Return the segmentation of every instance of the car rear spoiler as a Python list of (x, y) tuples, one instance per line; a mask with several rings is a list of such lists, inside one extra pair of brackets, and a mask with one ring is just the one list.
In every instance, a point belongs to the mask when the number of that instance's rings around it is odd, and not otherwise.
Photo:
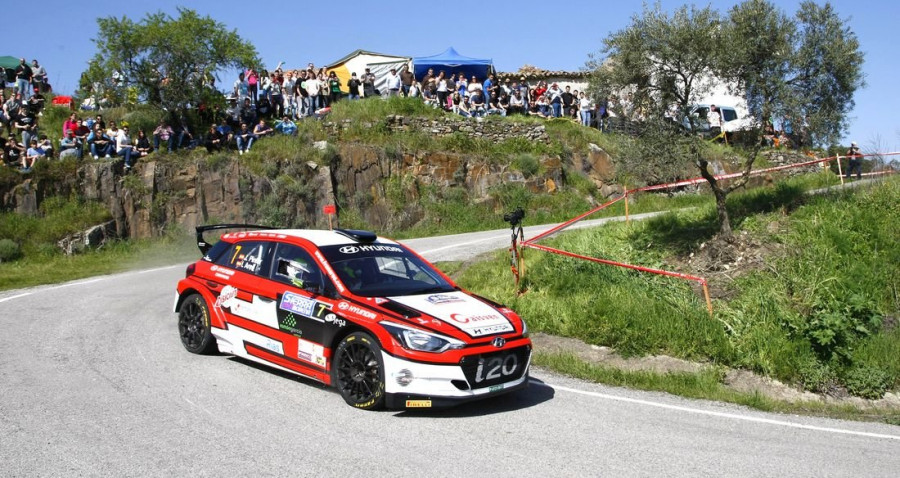
[(273, 227), (268, 226), (245, 224), (218, 224), (214, 225), (196, 226), (196, 235), (197, 245), (202, 255), (204, 255), (212, 248), (212, 244), (208, 243), (204, 238), (203, 235), (206, 231), (224, 229), (260, 229), (264, 230), (269, 229), (277, 229)]

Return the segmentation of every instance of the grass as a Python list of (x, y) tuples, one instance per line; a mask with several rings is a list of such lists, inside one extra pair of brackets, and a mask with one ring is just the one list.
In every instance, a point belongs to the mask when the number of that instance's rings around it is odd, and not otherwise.
[(720, 401), (741, 405), (768, 412), (821, 416), (840, 419), (881, 422), (896, 425), (900, 424), (900, 411), (884, 409), (862, 409), (848, 405), (819, 402), (790, 402), (771, 399), (756, 393), (746, 393), (727, 388), (722, 383), (722, 370), (713, 366), (701, 373), (672, 373), (664, 374), (642, 371), (629, 371), (606, 367), (588, 363), (570, 354), (550, 354), (537, 351), (532, 358), (532, 364), (585, 380), (640, 390), (664, 392), (690, 398)]
[[(734, 195), (728, 201), (737, 231), (745, 231), (780, 248), (765, 268), (746, 274), (729, 285), (731, 298), (715, 300), (715, 321), (708, 317), (702, 300), (687, 282), (526, 250), (528, 293), (517, 297), (510, 281), (497, 281), (497, 273), (508, 269), (506, 253), (499, 252), (490, 259), (467, 268), (458, 279), (461, 285), (511, 306), (527, 319), (532, 330), (578, 338), (589, 343), (614, 347), (623, 355), (661, 354), (752, 370), (786, 382), (802, 384), (813, 390), (832, 382), (878, 395), (880, 390), (897, 388), (900, 372), (896, 350), (900, 350), (900, 332), (895, 324), (900, 312), (900, 253), (895, 234), (900, 225), (900, 180), (887, 181), (871, 188), (809, 197), (801, 192), (820, 180), (806, 178)], [(596, 229), (564, 233), (545, 242), (551, 246), (578, 253), (657, 268), (673, 269), (669, 259), (696, 251), (717, 232), (713, 207), (703, 204), (695, 209), (627, 225), (620, 222)], [(692, 387), (712, 399), (705, 387), (695, 383)]]

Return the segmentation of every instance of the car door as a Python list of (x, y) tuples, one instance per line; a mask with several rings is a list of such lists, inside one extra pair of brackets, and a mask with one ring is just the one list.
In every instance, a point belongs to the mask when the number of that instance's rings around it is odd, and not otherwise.
[(276, 291), (269, 283), (268, 275), (271, 265), (274, 243), (264, 240), (243, 240), (235, 243), (216, 260), (217, 273), (229, 278), (226, 284), (219, 284), (219, 294), (214, 306), (221, 309), (224, 313), (229, 338), (236, 353), (266, 359), (253, 351), (260, 349), (280, 355), (284, 355), (283, 343), (278, 338), (278, 326), (276, 310)]
[(284, 340), (287, 355), (292, 355), (292, 358), (324, 370), (330, 353), (329, 347), (334, 337), (348, 323), (333, 311), (335, 301), (330, 297), (336, 297), (333, 285), (307, 250), (295, 244), (279, 243), (274, 252), (270, 277), (276, 297), (277, 307), (276, 311), (278, 327), (282, 333), (292, 336), (293, 340)]

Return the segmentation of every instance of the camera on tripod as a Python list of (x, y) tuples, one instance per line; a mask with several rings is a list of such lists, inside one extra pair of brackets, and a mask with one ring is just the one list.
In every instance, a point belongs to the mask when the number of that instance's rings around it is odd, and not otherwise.
[(521, 207), (517, 207), (514, 211), (504, 214), (503, 219), (506, 222), (510, 223), (514, 227), (521, 223), (525, 216), (525, 211)]

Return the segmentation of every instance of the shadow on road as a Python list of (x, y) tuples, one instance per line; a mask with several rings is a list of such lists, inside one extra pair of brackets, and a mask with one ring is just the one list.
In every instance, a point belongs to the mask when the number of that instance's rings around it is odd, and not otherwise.
[(399, 418), (414, 418), (418, 417), (441, 418), (461, 418), (487, 415), (510, 412), (535, 406), (554, 398), (555, 390), (550, 386), (538, 379), (530, 377), (528, 388), (492, 398), (470, 402), (455, 407), (442, 409), (420, 409), (399, 411), (395, 416)]

